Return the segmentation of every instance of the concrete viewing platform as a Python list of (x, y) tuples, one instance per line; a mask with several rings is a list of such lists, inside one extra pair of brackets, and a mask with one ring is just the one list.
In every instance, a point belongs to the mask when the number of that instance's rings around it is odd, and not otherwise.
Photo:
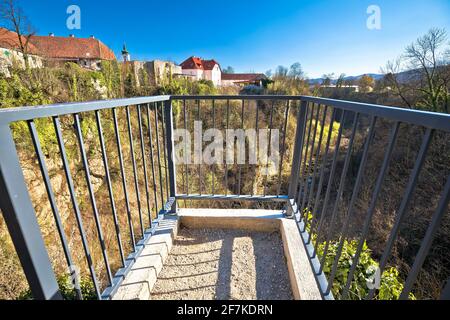
[(150, 238), (118, 290), (112, 299), (119, 300), (180, 299), (238, 299), (261, 300), (272, 299), (321, 300), (322, 297), (295, 220), (286, 218), (283, 211), (235, 209), (179, 209), (177, 215), (167, 216), (161, 221), (154, 235)]

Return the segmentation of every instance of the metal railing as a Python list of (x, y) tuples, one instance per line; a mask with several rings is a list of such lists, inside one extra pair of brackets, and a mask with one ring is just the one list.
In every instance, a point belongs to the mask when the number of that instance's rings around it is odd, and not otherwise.
[[(169, 173), (173, 177), (173, 163), (168, 156), (171, 147), (161, 146), (162, 141), (171, 141), (171, 117), (170, 97), (154, 97), (83, 103), (78, 103), (4, 110), (0, 110), (0, 129), (2, 133), (0, 152), (0, 198), (2, 212), (34, 298), (39, 299), (57, 299), (61, 297), (52, 265), (39, 226), (33, 204), (30, 198), (10, 125), (22, 121), (27, 123), (54, 218), (69, 272), (73, 277), (76, 271), (76, 267), (58, 207), (43, 149), (35, 122), (41, 119), (51, 119), (53, 126), (65, 175), (86, 261), (96, 296), (100, 299), (107, 299), (116, 291), (142, 250), (145, 242), (152, 234), (163, 215), (171, 211), (174, 204), (175, 191), (169, 188)], [(96, 195), (94, 189), (82, 122), (89, 117), (95, 119), (90, 128), (97, 132), (104, 172), (119, 255), (120, 267), (113, 273), (106, 243)], [(80, 207), (80, 201), (75, 182), (62, 131), (74, 131), (81, 158), (81, 165), (86, 184), (106, 275), (106, 288), (102, 289), (92, 254), (93, 239), (88, 239), (84, 223), (88, 218), (83, 217)], [(123, 196), (125, 203), (125, 212), (118, 212), (112, 185), (109, 155), (105, 146), (105, 138), (101, 111), (107, 112), (116, 146)], [(124, 229), (119, 226), (119, 215), (126, 215), (130, 251), (125, 253)], [(133, 181), (137, 207), (137, 214), (132, 214), (130, 193), (127, 177)], [(127, 171), (124, 162), (124, 152), (131, 154), (131, 170)], [(140, 177), (135, 157), (140, 153), (144, 175)], [(124, 151), (120, 121), (125, 131), (129, 149)], [(62, 130), (61, 116), (69, 116), (67, 128)], [(124, 119), (119, 119), (118, 114), (120, 109), (125, 115)], [(76, 293), (78, 299), (83, 299), (80, 289)], [(153, 143), (157, 148), (157, 155), (153, 156)], [(133, 120), (137, 120), (137, 126), (133, 127)], [(137, 137), (140, 145), (134, 145)], [(145, 195), (141, 194), (142, 186), (145, 190)], [(148, 174), (151, 170), (151, 185)], [(163, 121), (157, 119), (161, 113)], [(160, 149), (164, 149), (164, 155), (160, 154)], [(131, 112), (138, 114), (133, 118)], [(156, 180), (160, 181), (158, 190)], [(148, 130), (143, 130), (144, 124)], [(136, 128), (138, 132), (135, 138)]]
[[(332, 298), (332, 287), (338, 271), (338, 265), (345, 241), (349, 239), (350, 224), (355, 217), (356, 203), (364, 178), (370, 150), (376, 130), (376, 123), (388, 119), (391, 124), (391, 131), (383, 162), (379, 171), (359, 238), (356, 251), (353, 257), (344, 287), (341, 293), (341, 298), (348, 299), (350, 289), (375, 211), (376, 206), (392, 157), (398, 137), (400, 125), (405, 123), (426, 129), (416, 161), (408, 182), (380, 261), (379, 269), (380, 275), (385, 270), (401, 225), (405, 220), (432, 137), (437, 131), (450, 132), (450, 116), (448, 115), (374, 105), (309, 97), (302, 97), (302, 106), (298, 116), (297, 138), (292, 169), (292, 178), (289, 191), (293, 212), (299, 222), (300, 229), (322, 292), (325, 298)], [(337, 232), (338, 245), (329, 276), (325, 275), (323, 269), (327, 252), (330, 248), (331, 237), (336, 232), (338, 215), (342, 201), (350, 164), (358, 131), (363, 131), (357, 126), (363, 116), (368, 117), (368, 129), (363, 140), (363, 149), (362, 154), (356, 166), (358, 168), (349, 203), (341, 218), (342, 226)], [(408, 275), (400, 299), (407, 299), (431, 246), (434, 237), (444, 216), (447, 212), (450, 195), (450, 176), (448, 176), (438, 204), (413, 265)], [(351, 130), (339, 179), (336, 186), (335, 179), (346, 117), (350, 119)], [(339, 119), (339, 129), (337, 134), (334, 152), (329, 148), (335, 119)], [(332, 114), (327, 133), (324, 129), (327, 111)], [(320, 258), (318, 256), (318, 247), (322, 238), (326, 241)], [(321, 124), (318, 146), (316, 143), (317, 123)], [(377, 289), (373, 287), (366, 298), (372, 300)], [(321, 151), (322, 141), (326, 137), (325, 147)], [(321, 160), (312, 164), (313, 157)], [(324, 226), (328, 217), (328, 231)], [(334, 189), (335, 195), (333, 200), (330, 195)], [(328, 169), (328, 179), (323, 175)], [(324, 189), (326, 196), (322, 199)], [(315, 116), (315, 125), (312, 123)], [(326, 215), (331, 212), (331, 217)]]
[[(287, 214), (296, 220), (324, 299), (333, 299), (332, 289), (344, 243), (350, 236), (350, 226), (355, 215), (357, 200), (364, 180), (371, 147), (379, 122), (386, 121), (391, 124), (391, 132), (359, 237), (357, 248), (342, 294), (342, 298), (347, 298), (364, 244), (367, 239), (379, 196), (385, 181), (402, 124), (425, 128), (423, 139), (380, 261), (381, 274), (386, 267), (401, 226), (410, 208), (411, 201), (433, 137), (438, 132), (450, 133), (450, 115), (351, 102), (300, 96), (160, 96), (150, 97), (0, 110), (0, 202), (2, 212), (34, 298), (39, 299), (56, 299), (61, 297), (55, 275), (26, 184), (11, 125), (20, 122), (27, 123), (69, 272), (74, 273), (74, 262), (53, 189), (36, 123), (40, 119), (51, 119), (66, 180), (90, 276), (98, 299), (108, 299), (115, 293), (164, 214), (176, 212), (177, 202), (204, 200), (211, 204), (216, 201), (261, 201), (285, 204)], [(264, 129), (271, 135), (274, 129), (280, 129), (281, 146), (279, 168), (269, 174), (269, 164), (235, 165), (175, 164), (174, 130), (178, 128), (190, 129), (195, 121), (204, 121), (209, 127), (221, 130), (255, 128), (257, 133)], [(101, 214), (97, 204), (83, 128), (83, 120), (90, 117), (95, 120), (87, 125), (96, 132), (104, 171), (102, 177), (106, 182), (120, 265), (115, 271), (111, 266), (102, 227)], [(78, 185), (74, 179), (62, 132), (74, 131), (103, 262), (106, 280), (103, 286), (98, 279), (88, 239), (76, 189)], [(407, 276), (401, 298), (407, 299), (428, 254), (434, 237), (448, 208), (450, 193), (450, 177), (448, 177), (412, 267)], [(119, 196), (125, 200), (124, 210), (117, 210), (118, 196), (113, 187), (111, 161), (104, 130), (105, 112), (111, 125), (110, 134), (117, 150), (118, 163), (116, 177), (120, 177), (122, 189)], [(346, 210), (341, 210), (349, 172), (352, 165), (358, 168)], [(329, 273), (325, 274), (323, 266), (331, 241), (337, 238), (339, 242), (337, 252)], [(128, 178), (132, 181), (137, 207), (131, 210)], [(362, 153), (355, 165), (353, 157), (357, 142), (363, 145)], [(60, 119), (68, 116), (72, 119), (63, 129)], [(322, 255), (317, 254), (320, 240), (325, 240)], [(125, 247), (124, 233), (130, 238), (128, 253)], [(123, 150), (124, 140), (120, 135), (127, 137), (129, 149)], [(376, 289), (371, 289), (367, 298), (374, 298)], [(126, 216), (127, 230), (119, 222)], [(129, 151), (129, 164), (125, 164), (124, 155)], [(251, 176), (253, 181), (243, 181), (243, 176)], [(198, 190), (193, 190), (194, 183), (198, 183)], [(77, 297), (81, 300), (82, 294), (78, 290)], [(341, 225), (336, 231), (339, 220)]]
[[(241, 130), (254, 129), (257, 137), (262, 129), (266, 130), (268, 141), (271, 141), (273, 130), (278, 129), (281, 141), (281, 147), (279, 151), (279, 166), (271, 182), (268, 178), (270, 152), (271, 142), (258, 162), (263, 162), (260, 166), (264, 178), (260, 186), (255, 180), (255, 174), (250, 185), (244, 186), (242, 181), (243, 171), (247, 168), (242, 164), (231, 164), (226, 161), (221, 166), (223, 176), (219, 176), (214, 170), (221, 165), (213, 164), (208, 167), (212, 175), (210, 185), (205, 185), (202, 170), (202, 165), (197, 164), (197, 170), (194, 165), (186, 164), (179, 169), (183, 179), (176, 197), (178, 200), (257, 201), (267, 201), (284, 202), (288, 201), (287, 190), (281, 188), (289, 183), (287, 177), (282, 177), (282, 171), (286, 166), (286, 150), (292, 146), (286, 146), (286, 139), (288, 132), (288, 118), (293, 115), (292, 111), (299, 107), (299, 97), (279, 96), (171, 96), (172, 103), (181, 108), (180, 117), (180, 127), (175, 127), (189, 131), (195, 121), (206, 123), (204, 131), (214, 128), (222, 131), (231, 130)], [(196, 193), (189, 189), (189, 184), (190, 178), (200, 185)], [(226, 139), (224, 148), (240, 148), (234, 139), (231, 146), (226, 145), (231, 142)], [(235, 168), (235, 176), (230, 178), (227, 171)], [(203, 116), (201, 110), (210, 108), (207, 117)], [(259, 163), (247, 166), (258, 167)], [(252, 148), (247, 145), (245, 149)], [(218, 113), (223, 117), (217, 117)], [(247, 143), (257, 143), (259, 141)]]

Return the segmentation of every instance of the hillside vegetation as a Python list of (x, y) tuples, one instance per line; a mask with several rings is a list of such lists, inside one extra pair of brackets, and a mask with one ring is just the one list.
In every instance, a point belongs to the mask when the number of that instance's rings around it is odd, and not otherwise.
[[(144, 80), (139, 88), (131, 70), (123, 78), (118, 63), (104, 62), (100, 72), (88, 71), (69, 63), (58, 67), (29, 70), (13, 69), (11, 78), (0, 77), (0, 108), (8, 108), (74, 101), (84, 101), (159, 94), (235, 94), (312, 95), (448, 113), (449, 66), (436, 66), (430, 79), (431, 66), (420, 67), (420, 60), (410, 58), (417, 45), (409, 48), (409, 63), (415, 62), (415, 70), (423, 72), (409, 82), (397, 81), (395, 72), (388, 72), (380, 82), (364, 78), (361, 88), (373, 87), (373, 91), (349, 92), (338, 87), (330, 91), (318, 86), (311, 88), (297, 64), (290, 68), (279, 67), (272, 77), (272, 83), (264, 89), (249, 87), (240, 91), (234, 88), (216, 88), (208, 81), (192, 82), (180, 79), (167, 79), (162, 86), (152, 87)], [(437, 133), (434, 137), (409, 211), (396, 242), (382, 286), (377, 295), (378, 299), (396, 299), (417, 252), (450, 171), (450, 140), (448, 134)], [(366, 279), (372, 277), (389, 235), (424, 134), (424, 129), (403, 123), (389, 170), (378, 201), (361, 263), (354, 281), (350, 298), (359, 299), (364, 297)], [(12, 126), (23, 171), (45, 242), (62, 288), (67, 288), (67, 268), (50, 206), (26, 123), (18, 122)], [(65, 176), (62, 168), (59, 151), (51, 119), (40, 119), (36, 123), (57, 202), (74, 260), (81, 270), (86, 298), (92, 297), (92, 288)], [(349, 231), (349, 238), (339, 263), (339, 272), (332, 291), (338, 298), (345, 282), (357, 240), (360, 235), (392, 126), (390, 121), (380, 119), (377, 123), (361, 190), (358, 197)], [(119, 268), (121, 263), (101, 153), (95, 115), (88, 113), (80, 115), (82, 132), (91, 171), (91, 177), (113, 273)], [(263, 166), (204, 166), (200, 174), (198, 166), (188, 166), (190, 193), (209, 192), (213, 186), (216, 193), (237, 193), (237, 177), (241, 176), (243, 193), (262, 193), (266, 178)], [(73, 118), (65, 115), (60, 119), (79, 204), (96, 271), (103, 289), (107, 280), (83, 169)], [(415, 298), (437, 298), (450, 274), (449, 248), (450, 217), (447, 213), (414, 290)], [(28, 287), (4, 221), (0, 215), (0, 299), (28, 298)], [(125, 252), (131, 252), (131, 234), (126, 215), (126, 203), (123, 190), (112, 113), (108, 110), (100, 112), (110, 166), (112, 183)], [(132, 174), (133, 169), (125, 108), (118, 108), (117, 113), (123, 151), (129, 202), (134, 225), (132, 230), (136, 240), (141, 236), (137, 196), (139, 191), (142, 208), (149, 208), (153, 219), (161, 205), (146, 195), (145, 184), (141, 178), (136, 191)], [(349, 204), (367, 135), (369, 120), (363, 116), (358, 124), (358, 134), (354, 145), (335, 230), (339, 230), (343, 223)], [(242, 101), (232, 100), (230, 106), (230, 128), (253, 127), (256, 121), (256, 107), (260, 108), (258, 123), (261, 129), (269, 126), (271, 106), (268, 102), (249, 102), (242, 120)], [(353, 117), (349, 113), (342, 123), (335, 122), (332, 128), (330, 153), (340, 147), (336, 177), (333, 186), (338, 186), (350, 137)], [(297, 105), (292, 104), (288, 116), (285, 147), (286, 159), (281, 171), (281, 192), (287, 192), (296, 128)], [(214, 111), (210, 103), (201, 102), (201, 117), (204, 121), (204, 128), (211, 127), (214, 113), (215, 126), (224, 130), (226, 123), (226, 102), (217, 102)], [(138, 175), (143, 176), (143, 160), (139, 150), (140, 145), (138, 116), (135, 108), (129, 108)], [(329, 274), (340, 235), (337, 231), (331, 235), (331, 248), (326, 258), (325, 272)], [(282, 128), (286, 104), (279, 102), (274, 107), (273, 128)], [(143, 108), (143, 131), (148, 132), (150, 122), (155, 130), (156, 113), (153, 105), (149, 113)], [(176, 101), (174, 105), (176, 127), (184, 127), (184, 106)], [(180, 202), (180, 206), (227, 207), (229, 203)], [(187, 119), (190, 127), (197, 116), (197, 104), (187, 103)], [(268, 193), (277, 194), (278, 174), (267, 178)], [(186, 168), (179, 168), (178, 187), (184, 191), (187, 186)], [(329, 111), (324, 123), (311, 122), (317, 129), (317, 134), (333, 120)], [(156, 178), (157, 190), (166, 185), (165, 168), (163, 163), (162, 181)], [(250, 206), (263, 209), (267, 204), (232, 203), (234, 207)], [(161, 131), (157, 138), (154, 131), (152, 138), (145, 133), (145, 139), (164, 143)], [(339, 126), (343, 126), (343, 138), (340, 145), (335, 144)], [(332, 209), (311, 213), (324, 216), (328, 222)], [(337, 198), (337, 188), (333, 188), (330, 198), (331, 205)], [(161, 110), (159, 106), (158, 117), (160, 131), (162, 127)], [(327, 188), (324, 184), (320, 201), (321, 205)], [(65, 289), (66, 298), (73, 298), (73, 293)], [(323, 238), (319, 240), (319, 256), (323, 247)], [(145, 153), (150, 154), (150, 145), (145, 143)], [(143, 225), (148, 225), (149, 217), (144, 215)], [(317, 159), (313, 158), (313, 164), (324, 157), (322, 152)], [(329, 165), (324, 176), (328, 182)], [(423, 45), (427, 38), (422, 38), (418, 43)], [(312, 179), (317, 179), (310, 167)], [(158, 152), (154, 143), (152, 152)], [(325, 224), (325, 230), (331, 230), (329, 225)]]

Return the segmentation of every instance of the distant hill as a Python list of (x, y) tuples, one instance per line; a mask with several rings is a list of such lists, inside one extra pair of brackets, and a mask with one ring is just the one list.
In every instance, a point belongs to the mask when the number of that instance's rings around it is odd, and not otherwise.
[[(420, 70), (407, 70), (409, 71), (404, 71), (397, 74), (398, 79), (400, 83), (404, 83), (413, 80), (420, 80), (421, 74)], [(314, 79), (309, 79), (309, 84), (311, 85), (322, 84), (324, 80), (324, 78), (316, 78)], [(359, 75), (357, 76), (348, 76), (344, 78), (344, 80), (349, 81), (358, 81), (364, 75)], [(380, 74), (368, 73), (367, 75), (371, 76), (373, 78), (377, 81), (383, 79), (384, 75)], [(337, 80), (338, 79), (334, 79), (331, 83), (336, 85)], [(445, 66), (445, 69), (446, 68), (450, 67), (450, 66)]]
[[(381, 79), (385, 76), (383, 74), (379, 74), (369, 73), (368, 74), (364, 74), (356, 76), (348, 76), (344, 78), (344, 80), (349, 81), (357, 81), (363, 77), (364, 75), (368, 75), (375, 79), (376, 81)], [(322, 84), (325, 79), (323, 78), (317, 78), (313, 79), (309, 79), (309, 83), (312, 85), (318, 84)], [(332, 84), (336, 84), (337, 79), (336, 81), (336, 79), (331, 81)]]

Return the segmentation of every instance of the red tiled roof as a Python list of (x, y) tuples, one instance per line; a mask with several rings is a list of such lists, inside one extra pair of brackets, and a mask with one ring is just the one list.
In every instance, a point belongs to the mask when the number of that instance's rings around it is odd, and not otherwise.
[(77, 38), (67, 37), (45, 36), (33, 36), (30, 41), (35, 45), (40, 55), (48, 58), (61, 59), (83, 59), (87, 58), (91, 59), (110, 60), (116, 60), (115, 53), (100, 41), (93, 38)]
[[(16, 50), (20, 48), (19, 41), (19, 39), (16, 33), (3, 28), (0, 28), (0, 47), (3, 48), (12, 50)], [(35, 46), (31, 43), (29, 43), (28, 46), (28, 52), (32, 54), (37, 52), (37, 50)], [(24, 44), (26, 43), (26, 39), (23, 35), (22, 38), (22, 43)]]
[(236, 74), (226, 73), (222, 73), (222, 80), (236, 81), (240, 81), (244, 82), (249, 81), (249, 82), (263, 80), (268, 78), (263, 74), (259, 73), (259, 74), (248, 73)]
[(217, 64), (220, 67), (219, 63), (213, 59), (211, 60), (203, 60), (197, 57), (190, 57), (182, 63), (180, 65), (183, 69), (187, 69), (208, 70), (212, 70)]
[(179, 65), (184, 69), (197, 69), (201, 70), (205, 69), (203, 67), (202, 61), (200, 58), (194, 57), (190, 57), (182, 63)]
[(211, 60), (202, 60), (203, 66), (205, 70), (213, 70), (215, 66), (215, 65), (219, 65), (219, 67), (220, 67), (219, 63), (213, 59)]

